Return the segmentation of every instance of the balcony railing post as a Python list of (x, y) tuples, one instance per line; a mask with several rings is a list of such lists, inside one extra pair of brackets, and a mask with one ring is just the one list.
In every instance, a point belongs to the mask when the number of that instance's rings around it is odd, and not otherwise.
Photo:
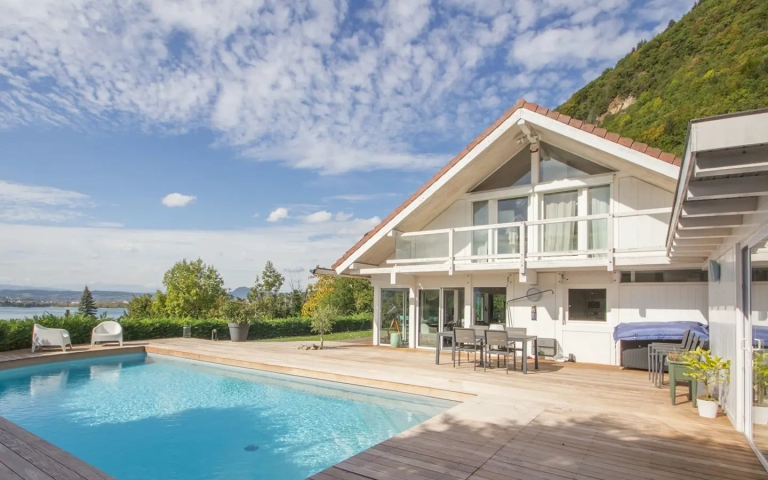
[(454, 229), (449, 229), (448, 234), (448, 274), (453, 276), (454, 270), (454, 259), (455, 255), (454, 248)]
[(520, 265), (519, 270), (521, 274), (525, 274), (526, 268), (526, 253), (527, 247), (526, 245), (527, 227), (525, 222), (523, 222), (519, 228), (519, 236), (520, 240), (519, 243)]
[(607, 220), (607, 246), (608, 252), (607, 256), (608, 262), (608, 271), (614, 271), (614, 222), (613, 215), (609, 215), (609, 217)]

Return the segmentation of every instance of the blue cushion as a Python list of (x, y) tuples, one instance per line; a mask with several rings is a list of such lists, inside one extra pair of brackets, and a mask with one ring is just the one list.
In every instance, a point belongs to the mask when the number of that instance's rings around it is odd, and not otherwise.
[(685, 321), (675, 321), (671, 322), (650, 322), (622, 323), (616, 326), (614, 330), (613, 337), (615, 341), (624, 340), (640, 340), (651, 341), (674, 340), (682, 341), (686, 330), (691, 330), (705, 340), (709, 340), (708, 330), (707, 326), (697, 322)]

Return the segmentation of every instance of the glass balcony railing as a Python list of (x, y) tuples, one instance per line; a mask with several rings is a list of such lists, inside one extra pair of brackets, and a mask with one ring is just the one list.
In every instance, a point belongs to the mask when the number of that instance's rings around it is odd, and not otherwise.
[[(560, 261), (567, 259), (606, 260), (610, 264), (616, 251), (623, 255), (630, 251), (615, 249), (613, 228), (628, 216), (646, 216), (650, 213), (657, 214), (656, 209), (618, 214), (605, 214), (468, 227), (461, 227), (438, 230), (398, 233), (394, 235), (396, 245), (395, 258), (388, 260), (388, 264), (403, 265), (439, 265), (451, 272), (456, 266), (494, 263), (524, 267), (526, 262)], [(665, 246), (654, 245), (644, 250), (655, 252)], [(633, 249), (631, 255), (643, 254), (639, 249)]]

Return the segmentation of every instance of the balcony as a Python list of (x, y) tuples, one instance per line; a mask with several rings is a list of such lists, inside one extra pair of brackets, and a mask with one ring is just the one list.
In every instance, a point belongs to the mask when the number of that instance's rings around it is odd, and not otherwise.
[(664, 245), (664, 236), (660, 235), (649, 244), (641, 247), (616, 249), (615, 233), (622, 225), (631, 226), (626, 222), (629, 217), (656, 215), (668, 216), (671, 209), (665, 208), (614, 214), (604, 214), (488, 225), (402, 233), (394, 232), (396, 244), (394, 258), (387, 260), (388, 265), (396, 267), (396, 271), (441, 271), (516, 270), (523, 272), (526, 268), (587, 267), (593, 266), (613, 269), (615, 257), (666, 256)]

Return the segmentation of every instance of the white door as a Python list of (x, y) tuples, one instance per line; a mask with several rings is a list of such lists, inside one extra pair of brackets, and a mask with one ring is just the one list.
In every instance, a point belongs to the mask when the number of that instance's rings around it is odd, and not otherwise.
[(587, 363), (612, 364), (612, 336), (613, 328), (609, 321), (608, 313), (610, 308), (608, 290), (604, 285), (574, 285), (568, 284), (562, 286), (563, 317), (558, 339), (562, 347), (563, 354), (577, 362)]

